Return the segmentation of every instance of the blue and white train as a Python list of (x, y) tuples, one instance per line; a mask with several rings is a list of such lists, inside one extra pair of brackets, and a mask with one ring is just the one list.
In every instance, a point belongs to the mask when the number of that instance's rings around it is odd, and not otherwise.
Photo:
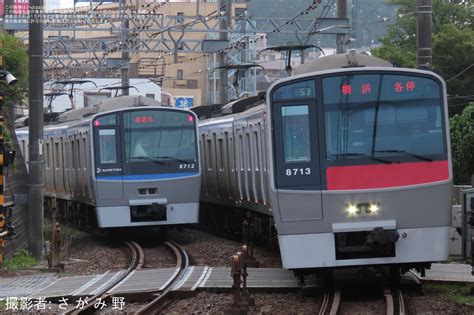
[[(159, 102), (140, 96), (125, 96), (106, 100), (96, 106), (74, 110), (60, 115), (58, 121), (44, 127), (44, 145), (43, 143), (45, 194), (46, 203), (55, 197), (61, 214), (69, 220), (84, 222), (104, 228), (185, 224), (196, 223), (198, 219), (200, 184), (200, 174), (199, 149), (197, 143), (197, 116), (191, 111), (165, 107), (161, 107)], [(15, 130), (26, 161), (28, 153), (28, 126)]]

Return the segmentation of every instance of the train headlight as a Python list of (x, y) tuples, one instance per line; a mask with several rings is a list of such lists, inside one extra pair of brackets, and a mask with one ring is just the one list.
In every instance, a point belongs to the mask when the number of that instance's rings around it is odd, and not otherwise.
[(378, 204), (372, 203), (374, 204), (370, 204), (369, 209), (368, 209), (370, 214), (376, 214), (380, 211), (380, 207), (379, 204)]
[(359, 214), (357, 213), (361, 213), (360, 212), (356, 205), (352, 204), (350, 204), (346, 207), (346, 211), (349, 216), (353, 216)]

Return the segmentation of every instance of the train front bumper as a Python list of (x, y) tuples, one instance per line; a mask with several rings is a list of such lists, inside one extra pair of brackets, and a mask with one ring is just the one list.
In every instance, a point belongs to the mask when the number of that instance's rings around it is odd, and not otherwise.
[(163, 205), (150, 203), (150, 204), (123, 206), (96, 207), (99, 228), (105, 228), (122, 227), (143, 226), (162, 225), (189, 224), (198, 223), (199, 203), (188, 203), (166, 204)]
[[(355, 255), (351, 257), (350, 253), (341, 256), (336, 249), (338, 231), (331, 233), (284, 235), (278, 235), (283, 267), (287, 269), (316, 268), (385, 264), (399, 264), (444, 261), (448, 259), (448, 236), (449, 226), (435, 227), (404, 229), (397, 229), (395, 230), (399, 236), (393, 243), (394, 247), (394, 254), (387, 253), (388, 257), (360, 258)], [(368, 228), (364, 231), (370, 231)]]

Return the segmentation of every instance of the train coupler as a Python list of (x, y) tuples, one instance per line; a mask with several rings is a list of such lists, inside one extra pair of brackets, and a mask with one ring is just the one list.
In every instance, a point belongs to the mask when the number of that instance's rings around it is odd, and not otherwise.
[(399, 238), (399, 234), (398, 231), (394, 230), (385, 230), (380, 227), (378, 227), (373, 229), (372, 234), (372, 238), (373, 242), (383, 245), (391, 243), (395, 243)]

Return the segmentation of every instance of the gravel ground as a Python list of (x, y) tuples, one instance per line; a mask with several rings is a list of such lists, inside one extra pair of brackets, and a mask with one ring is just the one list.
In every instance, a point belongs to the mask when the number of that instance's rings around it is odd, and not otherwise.
[[(69, 257), (65, 262), (64, 276), (91, 274), (125, 268), (128, 263), (128, 250), (119, 242), (107, 242), (103, 237), (89, 235), (75, 241)], [(238, 242), (214, 236), (201, 231), (190, 229), (185, 229), (181, 231), (173, 230), (169, 232), (169, 237), (185, 247), (192, 258), (192, 263), (196, 265), (229, 266), (230, 257), (238, 251), (241, 244)], [(299, 292), (273, 293), (262, 293), (252, 292), (251, 297), (255, 298), (255, 306), (250, 307), (249, 314), (314, 314), (318, 312), (322, 298), (322, 293), (311, 296), (303, 295)], [(223, 314), (232, 305), (232, 292), (221, 293), (212, 291), (197, 292), (194, 297), (179, 299), (165, 314)], [(474, 308), (458, 304), (439, 294), (429, 293), (425, 295), (409, 293), (406, 300), (410, 314), (436, 315), (440, 314), (474, 314)], [(140, 237), (135, 237), (143, 247), (145, 254), (145, 268), (150, 267), (157, 268), (174, 266), (175, 259), (172, 253), (162, 244), (160, 239), (153, 233)], [(361, 296), (344, 299), (340, 309), (340, 314), (383, 314), (385, 310), (385, 304), (382, 298), (374, 298)], [(255, 247), (255, 258), (260, 261), (262, 267), (281, 267), (278, 250), (261, 247)], [(134, 304), (125, 302), (125, 309), (121, 312), (114, 310), (109, 306), (96, 314), (132, 314), (144, 304)], [(60, 313), (59, 305), (54, 304), (48, 304), (43, 312), (34, 311), (29, 313), (41, 313), (45, 314)], [(5, 305), (0, 302), (0, 314), (12, 314), (12, 311), (5, 311)], [(30, 273), (32, 271), (20, 271), (16, 274)], [(11, 273), (1, 273), (2, 276), (15, 274)], [(145, 243), (144, 239), (150, 240)]]
[[(230, 266), (231, 256), (236, 254), (239, 250), (242, 243), (218, 237), (198, 230), (188, 229), (184, 229), (181, 231), (169, 231), (169, 237), (185, 247), (192, 259), (192, 263), (195, 265), (207, 265), (215, 267)], [(272, 267), (276, 268), (281, 267), (281, 262), (278, 250), (261, 247), (254, 247), (254, 253), (256, 260), (261, 262), (261, 267)]]
[(60, 275), (67, 276), (79, 275), (98, 274), (103, 273), (108, 270), (113, 271), (123, 269), (128, 267), (129, 258), (128, 257), (128, 249), (123, 244), (116, 242), (108, 242), (98, 236), (91, 236), (93, 235), (76, 240), (71, 249), (71, 253), (68, 258), (64, 260), (64, 272)]
[[(297, 293), (256, 293), (251, 295), (255, 300), (255, 306), (249, 307), (249, 314), (316, 314), (322, 300), (318, 297), (303, 297)], [(199, 292), (195, 297), (178, 301), (164, 314), (224, 314), (227, 309), (229, 309), (232, 303), (232, 295), (228, 293)]]
[(143, 268), (161, 268), (172, 267), (176, 266), (176, 259), (173, 253), (164, 245), (142, 245), (145, 257), (144, 264)]
[(455, 314), (474, 314), (474, 308), (466, 306), (460, 305), (446, 298), (438, 296), (417, 296), (415, 297), (410, 297), (406, 300), (408, 303), (408, 310), (410, 314), (428, 314), (432, 315)]

